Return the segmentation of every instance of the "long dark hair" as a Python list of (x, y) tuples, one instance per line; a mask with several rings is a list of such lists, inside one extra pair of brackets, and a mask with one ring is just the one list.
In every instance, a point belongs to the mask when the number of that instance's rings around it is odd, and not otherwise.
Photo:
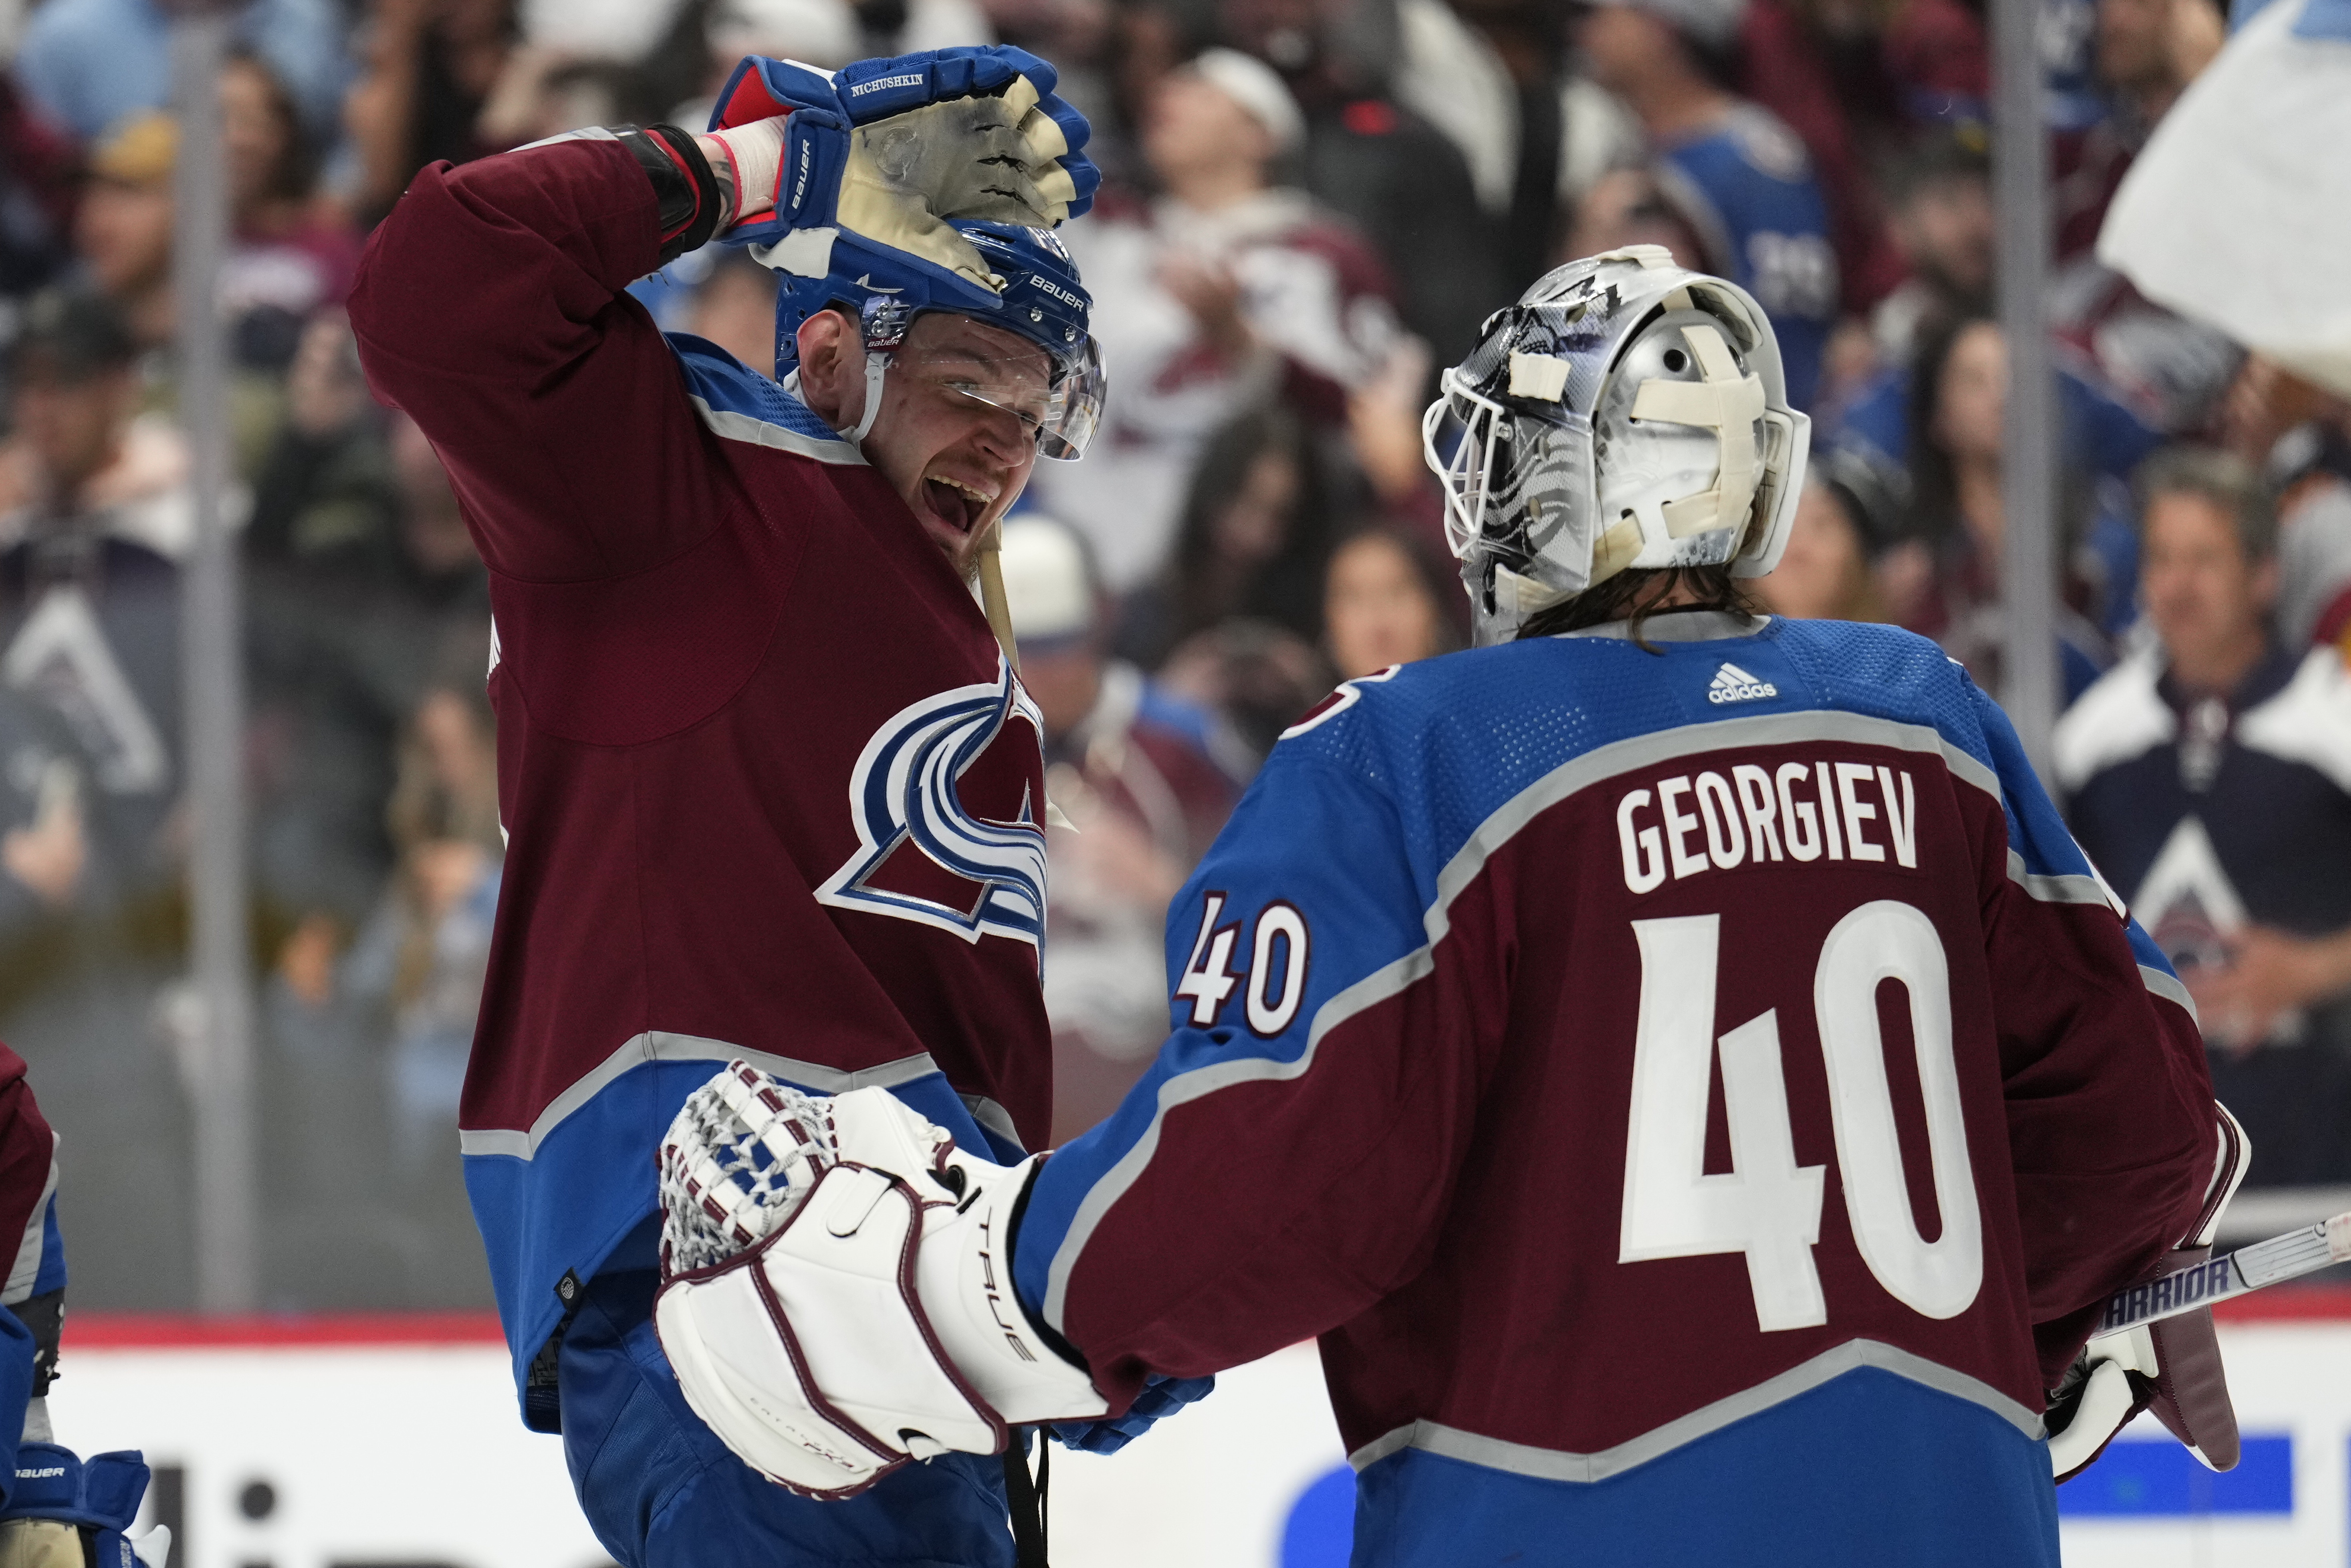
[(1978, 324), (1994, 324), (1993, 318), (1980, 312), (1960, 311), (1933, 321), (1920, 338), (1912, 369), (1907, 410), (1907, 444), (1912, 497), (1906, 532), (1938, 544), (1959, 528), (1955, 466), (1935, 434), (1940, 413), (1941, 386), (1947, 364), (1961, 336)]
[(1520, 639), (1551, 636), (1618, 620), (1629, 620), (1629, 633), (1637, 645), (1650, 649), (1642, 634), (1646, 620), (1667, 608), (1663, 602), (1679, 589), (1693, 596), (1689, 601), (1671, 606), (1674, 610), (1701, 610), (1750, 615), (1763, 612), (1728, 562), (1722, 564), (1626, 570), (1585, 591), (1529, 617), (1517, 634)]
[[(1332, 546), (1332, 479), (1311, 429), (1296, 412), (1278, 402), (1246, 411), (1212, 434), (1193, 467), (1171, 565), (1175, 622), (1171, 642), (1233, 615), (1270, 620), (1317, 643), (1321, 636), (1322, 577)], [(1219, 594), (1210, 570), (1217, 550), (1217, 526), (1242, 494), (1259, 463), (1270, 455), (1286, 460), (1298, 478), (1296, 492), (1284, 519), (1284, 537), (1273, 553), (1229, 599)]]
[[(1995, 317), (1965, 310), (1936, 321), (1922, 335), (1912, 371), (1907, 417), (1910, 502), (1899, 533), (1941, 549), (1965, 530), (1959, 508), (1956, 465), (1936, 437), (1945, 369), (1961, 336), (1979, 324), (1997, 324)], [(2096, 499), (2090, 482), (2070, 450), (2061, 442), (2056, 520), (2063, 549), (2070, 551), (2092, 519)]]
[(298, 203), (308, 200), (315, 191), (319, 176), (319, 159), (309, 130), (289, 87), (275, 67), (258, 52), (246, 47), (235, 47), (228, 53), (224, 66), (250, 68), (262, 81), (271, 114), (277, 122), (284, 140), (264, 193), (271, 200)]

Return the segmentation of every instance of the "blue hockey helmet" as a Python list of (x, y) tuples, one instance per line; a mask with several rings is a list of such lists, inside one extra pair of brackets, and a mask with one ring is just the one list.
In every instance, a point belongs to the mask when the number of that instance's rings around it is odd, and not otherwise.
[[(806, 318), (828, 308), (840, 308), (859, 320), (872, 377), (895, 356), (914, 319), (927, 312), (953, 312), (1024, 338), (1044, 350), (1050, 370), (1048, 384), (1037, 387), (1019, 377), (966, 377), (945, 382), (953, 390), (1014, 413), (1033, 435), (1040, 456), (1066, 460), (1081, 457), (1100, 422), (1106, 384), (1098, 344), (1091, 330), (1092, 301), (1064, 246), (1050, 231), (992, 222), (951, 220), (949, 225), (971, 244), (1005, 287), (992, 306), (975, 305), (968, 287), (951, 288), (930, 268), (878, 267), (862, 256), (854, 264), (828, 269), (822, 276), (801, 276), (764, 252), (786, 248), (754, 246), (753, 255), (779, 272), (775, 358), (779, 377), (797, 363), (796, 332)], [(868, 398), (868, 426), (879, 399)]]

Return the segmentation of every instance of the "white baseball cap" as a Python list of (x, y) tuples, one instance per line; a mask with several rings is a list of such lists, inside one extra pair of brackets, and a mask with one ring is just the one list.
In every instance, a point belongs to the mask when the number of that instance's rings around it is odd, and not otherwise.
[(1033, 511), (1003, 521), (999, 561), (1008, 612), (1018, 641), (1041, 643), (1079, 636), (1092, 630), (1095, 615), (1095, 590), (1085, 548), (1072, 529), (1058, 520)]
[(1269, 132), (1278, 154), (1288, 154), (1304, 142), (1306, 131), (1305, 120), (1289, 87), (1271, 67), (1249, 55), (1220, 46), (1206, 49), (1190, 62), (1190, 68), (1237, 102)]

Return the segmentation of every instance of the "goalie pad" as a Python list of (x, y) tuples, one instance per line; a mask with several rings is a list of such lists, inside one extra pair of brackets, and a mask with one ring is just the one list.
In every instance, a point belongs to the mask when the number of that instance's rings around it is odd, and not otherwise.
[[(815, 1498), (842, 1498), (862, 1491), (904, 1463), (948, 1451), (1001, 1453), (1012, 1424), (1097, 1417), (1108, 1410), (1087, 1375), (1049, 1347), (1010, 1291), (1007, 1247), (1010, 1213), (1038, 1161), (1006, 1168), (964, 1155), (948, 1135), (882, 1089), (870, 1088), (826, 1101), (794, 1095), (788, 1117), (812, 1133), (802, 1107), (820, 1107), (826, 1148), (810, 1158), (815, 1180), (803, 1190), (781, 1182), (782, 1199), (749, 1205), (749, 1218), (766, 1232), (740, 1253), (670, 1278), (655, 1301), (655, 1328), (690, 1406), (737, 1456), (777, 1482)], [(664, 1152), (665, 1209), (672, 1172), (695, 1166), (696, 1134), (674, 1128)], [(683, 1260), (696, 1254), (665, 1225), (664, 1253)], [(721, 1078), (760, 1077), (738, 1062)], [(685, 1207), (709, 1220), (699, 1201)]]

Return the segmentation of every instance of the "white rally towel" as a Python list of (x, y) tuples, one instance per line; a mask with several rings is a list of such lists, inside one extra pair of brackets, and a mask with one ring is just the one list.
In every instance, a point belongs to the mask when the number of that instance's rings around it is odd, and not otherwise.
[(2250, 349), (2340, 394), (2351, 396), (2351, 287), (2346, 287), (2346, 259), (2351, 253), (2351, 52), (2341, 0), (2275, 0), (2247, 23), (2163, 120), (2130, 171), (2111, 207), (2097, 245), (2100, 260), (2127, 276), (2148, 298), (2224, 331)]

